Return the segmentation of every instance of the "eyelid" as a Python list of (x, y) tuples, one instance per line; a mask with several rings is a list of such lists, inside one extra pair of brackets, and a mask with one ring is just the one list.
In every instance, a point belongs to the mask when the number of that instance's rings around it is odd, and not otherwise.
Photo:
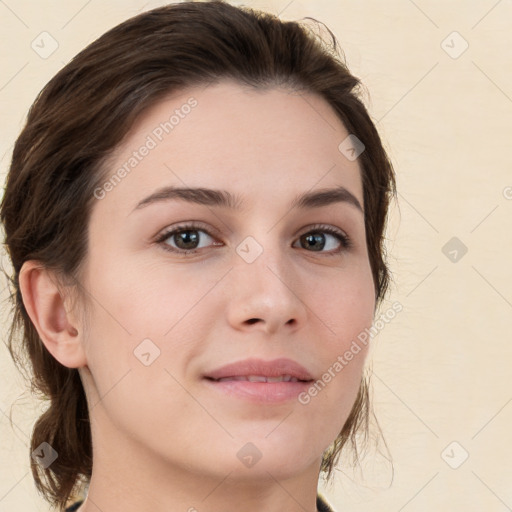
[(211, 236), (221, 236), (219, 232), (214, 228), (207, 224), (203, 223), (199, 221), (183, 221), (173, 225), (168, 226), (162, 230), (156, 235), (155, 239), (165, 236), (176, 231), (185, 230), (190, 230), (195, 229), (204, 231)]

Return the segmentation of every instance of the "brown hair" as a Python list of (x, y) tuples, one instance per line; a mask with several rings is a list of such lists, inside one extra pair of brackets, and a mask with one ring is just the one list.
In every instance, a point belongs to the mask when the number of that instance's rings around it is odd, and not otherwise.
[[(335, 36), (330, 31), (332, 47), (302, 23), (281, 21), (276, 16), (216, 1), (188, 2), (170, 5), (145, 12), (114, 27), (83, 50), (50, 80), (31, 107), (24, 127), (15, 144), (1, 208), (1, 219), (5, 230), (7, 250), (13, 263), (12, 286), (13, 319), (7, 347), (18, 366), (24, 365), (14, 352), (15, 346), (29, 358), (32, 389), (49, 401), (48, 410), (36, 420), (31, 441), (31, 452), (43, 442), (47, 442), (58, 452), (58, 458), (46, 469), (30, 460), (36, 487), (51, 504), (63, 508), (77, 490), (81, 480), (87, 481), (91, 478), (93, 460), (88, 408), (78, 369), (64, 367), (52, 357), (43, 344), (25, 309), (19, 285), (19, 271), (26, 260), (36, 260), (62, 277), (77, 281), (81, 264), (87, 251), (89, 217), (95, 202), (94, 190), (104, 181), (105, 164), (142, 112), (168, 94), (190, 86), (214, 83), (222, 78), (230, 78), (242, 84), (258, 88), (281, 85), (320, 95), (335, 111), (349, 132), (361, 140), (366, 149), (360, 156), (364, 197), (366, 239), (375, 288), (376, 305), (380, 304), (388, 288), (389, 274), (385, 261), (384, 236), (389, 200), (396, 195), (394, 172), (375, 127), (359, 97), (359, 80), (351, 74), (340, 57)], [(364, 376), (349, 418), (330, 449), (324, 453), (321, 469), (329, 477), (344, 445), (350, 441), (356, 451), (355, 435), (360, 431), (367, 432), (370, 407), (366, 377)], [(14, 340), (18, 330), (21, 335), (19, 344)]]

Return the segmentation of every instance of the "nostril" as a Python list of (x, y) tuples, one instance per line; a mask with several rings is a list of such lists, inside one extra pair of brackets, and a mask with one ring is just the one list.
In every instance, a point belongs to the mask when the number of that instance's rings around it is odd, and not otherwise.
[(251, 325), (255, 323), (260, 319), (255, 318), (252, 318), (246, 321)]

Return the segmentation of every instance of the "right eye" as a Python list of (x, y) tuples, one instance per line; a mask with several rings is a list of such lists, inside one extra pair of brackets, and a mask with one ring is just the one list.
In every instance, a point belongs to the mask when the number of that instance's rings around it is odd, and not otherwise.
[[(203, 247), (198, 246), (204, 237), (212, 239), (213, 238), (209, 231), (192, 223), (192, 224), (179, 225), (174, 227), (168, 228), (157, 238), (156, 243), (160, 244), (166, 250), (171, 252), (186, 255), (184, 254), (196, 253), (208, 246), (208, 244), (201, 246)], [(210, 246), (217, 246), (223, 244), (215, 242)], [(175, 244), (173, 245), (168, 241), (171, 241)]]

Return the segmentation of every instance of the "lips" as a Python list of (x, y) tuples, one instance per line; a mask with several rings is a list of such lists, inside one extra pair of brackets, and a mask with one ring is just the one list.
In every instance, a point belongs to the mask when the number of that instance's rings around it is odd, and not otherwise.
[(278, 406), (295, 401), (298, 396), (308, 388), (313, 380), (312, 376), (306, 368), (291, 359), (283, 358), (268, 361), (253, 358), (229, 364), (206, 373), (203, 380), (209, 390), (214, 393), (230, 400), (240, 400), (247, 404), (255, 404), (258, 408), (261, 404)]
[(226, 365), (217, 369), (208, 372), (204, 377), (211, 380), (223, 382), (230, 381), (267, 382), (296, 382), (300, 381), (307, 382), (313, 380), (313, 377), (306, 368), (291, 359), (283, 358), (267, 361), (261, 359), (251, 358)]
[(300, 380), (290, 375), (284, 375), (277, 377), (268, 377), (260, 375), (251, 375), (247, 376), (236, 376), (228, 377), (217, 379), (218, 382), (233, 381), (263, 382), (297, 382)]

